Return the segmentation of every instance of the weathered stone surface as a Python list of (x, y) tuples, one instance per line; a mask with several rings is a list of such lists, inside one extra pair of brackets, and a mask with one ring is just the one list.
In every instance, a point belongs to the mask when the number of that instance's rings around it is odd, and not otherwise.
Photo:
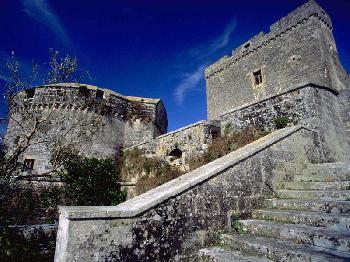
[[(53, 148), (61, 142), (65, 145), (72, 145), (82, 154), (88, 157), (102, 158), (107, 157), (114, 157), (119, 151), (120, 147), (125, 147), (151, 139), (166, 132), (167, 126), (167, 118), (165, 109), (161, 100), (157, 99), (130, 97), (123, 96), (112, 91), (82, 84), (72, 83), (68, 84), (57, 84), (35, 88), (32, 97), (28, 98), (27, 91), (19, 92), (14, 98), (11, 105), (8, 128), (5, 141), (10, 151), (15, 149), (18, 143), (22, 143), (36, 126), (36, 118), (40, 121), (28, 147), (20, 157), (20, 161), (27, 159), (34, 159), (33, 171), (40, 174), (50, 170), (50, 160)], [(97, 97), (97, 92), (101, 92), (102, 97)]]
[(230, 246), (235, 249), (245, 253), (245, 254), (262, 255), (274, 261), (348, 261), (350, 258), (349, 252), (343, 252), (325, 248), (302, 244), (295, 244), (288, 241), (272, 238), (251, 235), (225, 234), (220, 237), (222, 243)]
[[(277, 94), (301, 85), (311, 83), (332, 88), (336, 90), (341, 90), (349, 87), (349, 77), (339, 61), (336, 45), (332, 33), (332, 23), (326, 12), (313, 1), (309, 1), (283, 18), (272, 25), (268, 34), (262, 32), (235, 49), (230, 57), (225, 56), (206, 69), (208, 119), (219, 119), (220, 115), (226, 111), (252, 101), (258, 101), (265, 97)], [(261, 71), (262, 79), (261, 84), (257, 85), (253, 74), (259, 70)]]
[(220, 117), (221, 121), (221, 129), (223, 133), (227, 130), (231, 130), (235, 132), (250, 127), (259, 128), (270, 131), (276, 129), (276, 120), (283, 118), (288, 119), (288, 125), (302, 124), (309, 127), (317, 132), (320, 145), (322, 149), (322, 157), (323, 162), (343, 161), (349, 159), (350, 151), (347, 141), (347, 137), (338, 103), (337, 94), (333, 90), (314, 85), (306, 85), (250, 104), (241, 106), (225, 113)]
[[(197, 258), (197, 250), (202, 249), (198, 256), (205, 261), (216, 261), (254, 259), (247, 255), (264, 256), (275, 261), (348, 261), (350, 257), (348, 250), (348, 232), (350, 225), (348, 183), (339, 182), (349, 179), (348, 164), (335, 161), (348, 161), (350, 156), (348, 137), (349, 97), (346, 90), (350, 87), (349, 77), (340, 64), (332, 32), (332, 26), (329, 16), (314, 1), (310, 1), (271, 26), (269, 34), (259, 34), (235, 50), (231, 57), (224, 57), (206, 69), (208, 116), (210, 120), (221, 119), (221, 130), (224, 134), (227, 127), (236, 132), (248, 127), (260, 128), (273, 132), (267, 136), (185, 175), (115, 207), (61, 207), (55, 261), (61, 261), (119, 261), (192, 261)], [(177, 146), (182, 151), (192, 152), (201, 151), (206, 132), (198, 123), (139, 145), (145, 152), (166, 155)], [(232, 230), (237, 215), (242, 219), (252, 217), (258, 220), (254, 226), (256, 235), (220, 234)], [(289, 127), (276, 131), (275, 118), (287, 117)], [(218, 243), (224, 244), (221, 248), (201, 249)], [(273, 196), (292, 198), (264, 200)], [(297, 236), (309, 244), (293, 243), (300, 240)], [(243, 252), (239, 254), (227, 249), (233, 249)], [(195, 134), (193, 142), (188, 138)], [(284, 227), (280, 223), (290, 223)], [(323, 182), (335, 182), (329, 185)], [(156, 150), (157, 143), (161, 146)]]
[(313, 142), (313, 138), (308, 135), (313, 132), (297, 127), (277, 131), (217, 160), (159, 187), (134, 198), (116, 207), (67, 207), (61, 208), (59, 229), (56, 252), (56, 261), (121, 259), (125, 261), (146, 260), (178, 260), (185, 261), (193, 256), (193, 250), (213, 241), (217, 238), (218, 233), (228, 229), (228, 213), (236, 211), (247, 217), (253, 208), (261, 204), (261, 199), (272, 195), (273, 188), (277, 180), (272, 174), (283, 176), (282, 172), (274, 173), (270, 170), (282, 170), (287, 161), (299, 163), (303, 158), (306, 163), (308, 159), (307, 149)]
[(341, 116), (347, 133), (348, 141), (349, 145), (350, 143), (350, 100), (350, 88), (349, 88), (341, 91), (339, 95), (339, 105), (341, 112)]
[(261, 235), (278, 239), (291, 240), (294, 242), (317, 246), (330, 249), (335, 249), (341, 251), (350, 251), (350, 231), (346, 232), (339, 232), (332, 229), (308, 226), (304, 225), (279, 223), (270, 221), (254, 220), (243, 220), (241, 221), (245, 228), (247, 233), (258, 235)]
[(220, 121), (207, 121), (203, 120), (157, 137), (149, 141), (141, 143), (125, 149), (126, 151), (137, 148), (145, 152), (149, 156), (154, 156), (167, 159), (171, 164), (176, 165), (185, 170), (188, 170), (188, 160), (196, 155), (204, 153), (215, 137), (220, 136)]
[(48, 259), (52, 258), (54, 256), (56, 235), (58, 224), (40, 224), (38, 225), (15, 225), (9, 226), (9, 234), (16, 237), (20, 243), (23, 243), (23, 246), (29, 245), (37, 251), (44, 257)]
[(350, 181), (336, 181), (334, 182), (284, 182), (284, 188), (290, 190), (349, 190), (350, 188)]
[(347, 214), (341, 214), (317, 212), (298, 211), (292, 210), (271, 210), (265, 209), (263, 210), (254, 210), (252, 214), (252, 219), (270, 220), (279, 222), (297, 224), (303, 224), (313, 226), (331, 227), (332, 228), (342, 230), (350, 230), (350, 216)]
[(337, 214), (346, 213), (350, 213), (350, 201), (346, 201), (324, 200), (318, 200), (310, 199), (306, 200), (294, 199), (268, 199), (264, 201), (264, 207), (268, 209), (290, 210), (311, 211), (322, 211), (328, 213), (333, 213)]
[(290, 199), (309, 199), (330, 200), (346, 200), (350, 199), (350, 190), (321, 190), (317, 191), (313, 190), (277, 190), (277, 195), (279, 198)]
[(265, 258), (248, 256), (244, 255), (237, 251), (229, 251), (222, 248), (214, 247), (210, 248), (201, 249), (199, 252), (198, 256), (199, 256), (198, 260), (201, 262), (254, 262), (266, 262), (273, 261)]

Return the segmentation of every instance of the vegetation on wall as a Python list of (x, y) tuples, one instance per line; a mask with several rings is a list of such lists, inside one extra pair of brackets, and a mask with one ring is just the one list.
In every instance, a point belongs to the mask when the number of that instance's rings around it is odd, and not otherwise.
[[(136, 184), (136, 194), (140, 194), (150, 190), (163, 184), (186, 173), (175, 166), (171, 166), (167, 161), (156, 157), (151, 157), (145, 156), (141, 150), (137, 149), (133, 149), (125, 152), (123, 156), (122, 164), (121, 168), (122, 178), (128, 181), (128, 176), (142, 175)], [(210, 145), (205, 153), (192, 157), (188, 161), (189, 171), (193, 170), (219, 158), (260, 138), (268, 134), (268, 132), (254, 128), (250, 128), (238, 133), (234, 133), (227, 128), (227, 131), (224, 136), (213, 139), (212, 144)]]
[(127, 181), (128, 177), (137, 174), (142, 175), (135, 185), (136, 194), (141, 194), (165, 183), (184, 174), (184, 172), (175, 167), (172, 166), (166, 161), (157, 157), (150, 157), (144, 156), (142, 151), (136, 148), (135, 149), (126, 151), (123, 155), (121, 159), (121, 177)]
[(189, 166), (190, 170), (193, 170), (223, 156), (240, 148), (268, 134), (268, 132), (254, 128), (249, 128), (241, 132), (234, 133), (229, 131), (230, 128), (225, 129), (225, 133), (222, 137), (218, 137), (213, 139), (212, 143), (204, 154), (192, 157), (189, 161)]
[(290, 122), (288, 117), (284, 116), (279, 116), (277, 117), (273, 120), (276, 128), (279, 129), (285, 128), (288, 124)]
[[(104, 159), (86, 158), (78, 155), (74, 151), (66, 150), (64, 154), (56, 155), (56, 160), (63, 168), (59, 172), (65, 186), (50, 187), (33, 189), (29, 187), (23, 187), (18, 180), (14, 173), (9, 176), (6, 168), (7, 160), (5, 156), (5, 152), (3, 149), (0, 153), (0, 198), (1, 202), (0, 209), (0, 261), (23, 261), (27, 260), (40, 261), (51, 261), (54, 253), (54, 246), (45, 246), (49, 243), (40, 244), (45, 235), (44, 233), (37, 239), (26, 239), (15, 234), (9, 226), (18, 224), (23, 225), (53, 223), (58, 220), (58, 214), (57, 209), (58, 205), (116, 205), (126, 200), (126, 192), (121, 190), (118, 184), (120, 171), (118, 166), (113, 159)], [(19, 163), (13, 170), (21, 169)]]

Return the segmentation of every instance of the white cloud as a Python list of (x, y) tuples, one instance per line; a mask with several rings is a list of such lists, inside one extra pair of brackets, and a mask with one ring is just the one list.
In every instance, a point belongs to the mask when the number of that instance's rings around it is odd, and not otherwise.
[(204, 69), (211, 61), (210, 57), (215, 53), (229, 44), (230, 37), (235, 30), (237, 24), (235, 19), (226, 26), (222, 34), (221, 33), (218, 37), (196, 47), (191, 49), (187, 52), (180, 55), (182, 61), (190, 60), (195, 63), (200, 65), (196, 67), (196, 70), (183, 74), (179, 84), (176, 87), (174, 93), (175, 100), (178, 105), (182, 104), (188, 92), (194, 89), (200, 82), (204, 77)]
[(53, 12), (48, 4), (45, 0), (22, 0), (23, 6), (23, 10), (31, 17), (39, 22), (40, 22), (47, 26), (55, 35), (65, 46), (69, 46), (71, 42), (69, 37), (58, 16)]
[[(186, 55), (195, 59), (198, 59), (205, 58), (211, 55), (215, 52), (227, 46), (229, 43), (230, 38), (232, 34), (235, 30), (237, 26), (237, 24), (236, 20), (232, 20), (230, 23), (228, 23), (222, 33), (217, 37), (216, 38), (199, 45), (199, 46), (192, 48), (185, 54)], [(183, 53), (182, 56), (184, 56), (185, 55)]]
[(214, 39), (209, 49), (210, 49), (211, 52), (213, 52), (225, 47), (229, 42), (231, 34), (235, 31), (237, 25), (236, 20), (231, 21), (226, 27), (224, 31), (218, 38)]
[(187, 93), (189, 91), (195, 88), (202, 79), (203, 79), (204, 75), (204, 69), (206, 65), (200, 65), (195, 71), (190, 73), (186, 73), (183, 77), (180, 83), (175, 89), (174, 96), (175, 94), (175, 99), (178, 104), (182, 104)]

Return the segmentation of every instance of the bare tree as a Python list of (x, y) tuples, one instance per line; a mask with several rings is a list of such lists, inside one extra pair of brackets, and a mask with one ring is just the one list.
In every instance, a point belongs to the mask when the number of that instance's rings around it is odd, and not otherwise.
[[(60, 57), (59, 52), (52, 49), (49, 50), (50, 57), (48, 66), (40, 67), (38, 64), (32, 63), (31, 72), (25, 72), (13, 51), (5, 65), (6, 73), (8, 80), (4, 87), (3, 94), (6, 104), (1, 107), (7, 109), (7, 120), (16, 130), (15, 135), (12, 139), (11, 148), (8, 148), (6, 160), (2, 165), (1, 173), (6, 176), (12, 174), (22, 166), (20, 160), (26, 150), (36, 145), (43, 145), (51, 149), (53, 158), (51, 170), (41, 175), (46, 175), (60, 168), (58, 157), (66, 146), (76, 140), (76, 136), (84, 126), (92, 123), (87, 123), (81, 118), (74, 119), (74, 121), (70, 121), (69, 125), (65, 124), (65, 119), (58, 119), (54, 112), (54, 108), (43, 110), (40, 113), (29, 106), (28, 101), (21, 100), (15, 95), (24, 90), (30, 90), (36, 85), (41, 83), (48, 84), (75, 82), (81, 79), (86, 72), (78, 69), (78, 61), (76, 57), (71, 57), (68, 53), (65, 57)], [(52, 131), (54, 126), (65, 126), (65, 130), (61, 132)], [(100, 123), (99, 119), (93, 119), (93, 124), (97, 129)], [(53, 103), (59, 98), (53, 96), (50, 101)], [(19, 114), (14, 111), (19, 108), (23, 111)], [(38, 70), (43, 68), (48, 70), (41, 70)], [(10, 133), (7, 137), (11, 137)]]

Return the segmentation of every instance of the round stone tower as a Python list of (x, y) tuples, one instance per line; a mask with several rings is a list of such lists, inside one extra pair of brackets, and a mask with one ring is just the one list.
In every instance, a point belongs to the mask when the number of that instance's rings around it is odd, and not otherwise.
[(48, 172), (52, 169), (52, 160), (54, 155), (68, 148), (75, 148), (81, 155), (98, 158), (113, 157), (118, 154), (121, 147), (128, 147), (151, 139), (167, 132), (167, 114), (161, 99), (155, 99), (125, 96), (109, 90), (89, 85), (72, 83), (46, 85), (22, 91), (13, 97), (10, 108), (8, 128), (5, 142), (11, 155), (17, 152), (19, 161), (23, 163), (23, 169), (34, 174), (42, 174)]

